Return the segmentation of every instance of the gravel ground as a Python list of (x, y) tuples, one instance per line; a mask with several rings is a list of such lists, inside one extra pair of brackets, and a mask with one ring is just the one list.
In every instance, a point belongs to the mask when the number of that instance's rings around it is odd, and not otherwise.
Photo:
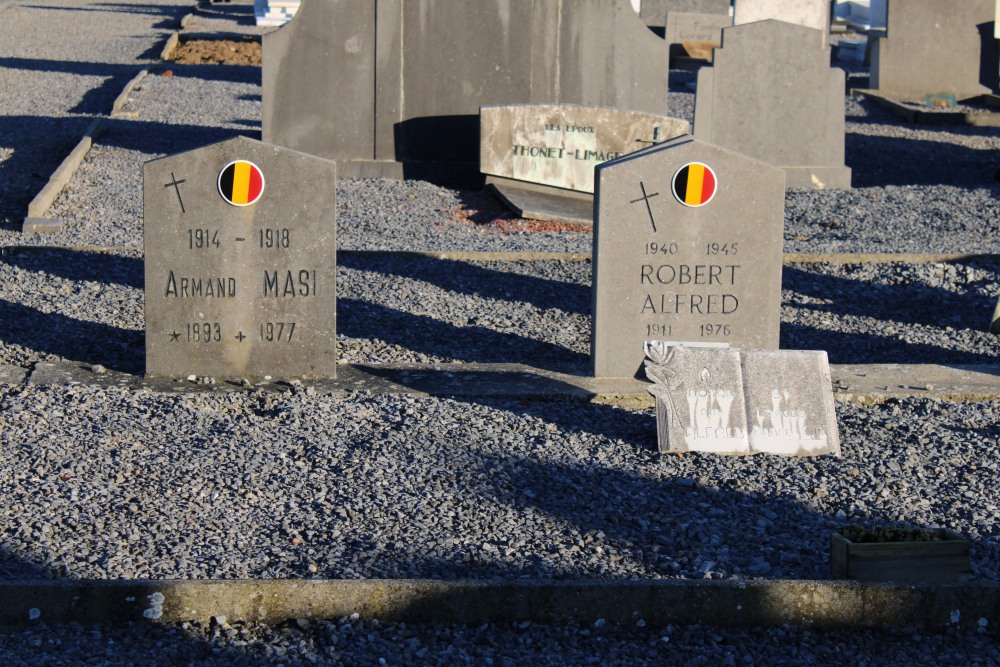
[[(172, 395), (116, 388), (0, 385), (0, 578), (482, 577), (593, 578), (827, 578), (829, 531), (849, 523), (948, 526), (971, 540), (974, 581), (1000, 581), (1000, 532), (996, 526), (1000, 404), (904, 400), (873, 407), (838, 405), (843, 458), (659, 456), (651, 411), (559, 401), (460, 400), (360, 394), (318, 395), (313, 390)], [(52, 210), (69, 222), (63, 235), (25, 237), (16, 231), (31, 196), (79, 137), (91, 114), (103, 113), (139, 65), (156, 56), (162, 35), (190, 5), (42, 2), (4, 8), (0, 32), (0, 191), (18, 193), (0, 203), (0, 244), (115, 245), (116, 251), (57, 250), (0, 257), (0, 363), (28, 366), (39, 359), (73, 359), (139, 373), (142, 365), (141, 162), (260, 129), (259, 69), (171, 65), (144, 79)], [(34, 628), (0, 637), (3, 664), (246, 663), (277, 664), (556, 664), (681, 662), (695, 664), (1000, 664), (995, 633), (819, 632), (806, 629), (612, 628), (402, 626), (343, 619), (301, 627)], [(398, 260), (344, 255), (339, 272), (340, 344), (347, 361), (517, 361), (571, 370), (585, 364), (589, 334), (589, 263)], [(996, 159), (1000, 130), (908, 127), (867, 102), (847, 100), (847, 160), (858, 187), (850, 192), (789, 192), (786, 251), (998, 252)], [(833, 362), (996, 363), (998, 342), (982, 332), (1000, 283), (998, 263), (975, 261), (957, 264), (789, 265), (784, 272), (782, 345), (827, 349)], [(537, 232), (512, 220), (489, 195), (422, 184), (344, 178), (340, 184), (339, 235), (347, 249), (590, 251), (590, 234), (577, 231)], [(212, 8), (238, 18), (199, 17), (192, 30), (247, 28), (245, 3)], [(672, 74), (672, 113), (691, 118), (690, 73)], [(83, 39), (87, 57), (64, 35), (107, 30), (108, 40)]]

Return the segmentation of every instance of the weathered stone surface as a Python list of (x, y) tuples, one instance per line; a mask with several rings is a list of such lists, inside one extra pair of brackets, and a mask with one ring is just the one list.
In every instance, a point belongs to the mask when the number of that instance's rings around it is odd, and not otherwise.
[(732, 20), (728, 15), (688, 13), (682, 12), (670, 12), (667, 20), (666, 31), (666, 41), (671, 45), (682, 45), (689, 57), (712, 58), (710, 49), (719, 47), (722, 42), (722, 30), (732, 25)]
[[(235, 378), (319, 378), (336, 376), (336, 165), (329, 161), (242, 137), (144, 164), (144, 211), (146, 372), (148, 376)], [(234, 184), (227, 184), (227, 167), (236, 160), (254, 164), (263, 175), (262, 181), (244, 180), (250, 168), (237, 172)], [(257, 190), (260, 199), (248, 204)]]
[(575, 0), (571, 3), (552, 0), (308, 0), (286, 26), (263, 37), (263, 138), (269, 142), (337, 160), (340, 175), (359, 176), (418, 177), (457, 181), (479, 178), (479, 109), (485, 105), (563, 103), (619, 108), (662, 114), (667, 110), (667, 48), (665, 42), (646, 28), (627, 0)]
[(723, 47), (715, 50), (713, 66), (700, 68), (698, 75), (694, 133), (700, 138), (780, 167), (786, 171), (789, 188), (850, 188), (850, 169), (845, 166), (845, 116), (843, 96), (845, 77), (844, 70), (830, 67), (830, 50), (823, 45), (821, 31), (781, 21), (768, 20), (724, 29)]
[(659, 448), (660, 452), (699, 451), (725, 454), (840, 455), (840, 450), (830, 371), (826, 353), (822, 351), (746, 350), (668, 346), (663, 340), (646, 343), (645, 373), (654, 384), (648, 390), (655, 396)]
[(481, 171), (486, 174), (593, 194), (594, 184), (594, 167), (598, 164), (690, 132), (688, 121), (657, 115), (618, 109), (586, 107), (575, 105), (510, 105), (482, 108), (481, 113)]
[(825, 351), (741, 350), (741, 359), (749, 425), (749, 439), (751, 452), (791, 455), (804, 455), (841, 454), (828, 359)]
[(640, 16), (649, 27), (669, 27), (669, 14), (675, 12), (721, 15), (730, 16), (730, 0), (642, 0), (640, 11)]
[(663, 453), (670, 452), (698, 451), (725, 454), (750, 454), (750, 444), (747, 433), (748, 424), (741, 366), (741, 356), (738, 350), (731, 349), (659, 346), (664, 353), (657, 360), (662, 363), (647, 363), (646, 372), (655, 383), (651, 391), (655, 395), (659, 450)]
[[(772, 19), (820, 30), (823, 46), (827, 46), (831, 22), (829, 0), (735, 0), (733, 25), (739, 25)], [(769, 52), (764, 50), (764, 54)]]
[(890, 0), (887, 9), (886, 36), (878, 39), (871, 49), (871, 87), (891, 96), (904, 99), (922, 99), (924, 94), (953, 93), (960, 97), (969, 97), (998, 91), (998, 44), (995, 31), (997, 0), (904, 0)]
[[(664, 339), (672, 342), (727, 343), (735, 347), (774, 348), (778, 346), (784, 199), (784, 174), (780, 169), (690, 137), (683, 137), (598, 166), (595, 206), (592, 360), (596, 377), (631, 377), (641, 370), (645, 340)], [(708, 199), (709, 188), (696, 188), (700, 167), (689, 170), (690, 188), (682, 187), (682, 173), (692, 162), (708, 166), (715, 178), (702, 178), (702, 184), (714, 179), (714, 194)], [(708, 200), (700, 206), (691, 205), (698, 199)], [(675, 188), (686, 203), (674, 195)]]

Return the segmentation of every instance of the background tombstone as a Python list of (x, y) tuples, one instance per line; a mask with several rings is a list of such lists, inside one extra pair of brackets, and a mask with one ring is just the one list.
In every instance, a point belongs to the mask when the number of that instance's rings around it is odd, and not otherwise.
[(723, 47), (715, 51), (713, 65), (699, 69), (697, 82), (694, 133), (700, 138), (780, 167), (786, 171), (788, 186), (796, 188), (851, 188), (851, 171), (844, 163), (845, 147), (844, 70), (830, 67), (830, 50), (823, 45), (820, 31), (789, 23), (769, 20), (724, 29)]
[(871, 88), (898, 99), (922, 99), (925, 94), (952, 93), (962, 99), (998, 91), (998, 73), (1000, 58), (995, 31), (997, 0), (889, 0), (887, 10), (886, 35), (873, 43), (871, 58)]
[[(778, 20), (819, 30), (824, 48), (828, 44), (831, 21), (829, 0), (735, 0), (733, 26), (767, 20)], [(761, 55), (767, 54), (767, 50), (762, 50)]]
[(729, 16), (730, 12), (730, 0), (642, 0), (640, 11), (640, 16), (647, 26), (658, 28), (669, 27), (668, 15), (673, 12), (720, 15)]
[(308, 0), (286, 26), (263, 37), (263, 137), (266, 141), (337, 160), (340, 175), (426, 178), (435, 181), (479, 182), (479, 107), (518, 103), (565, 103), (620, 108), (665, 115), (667, 108), (667, 50), (665, 42), (644, 26), (628, 0), (595, 0), (511, 2), (507, 0)]
[(722, 30), (732, 25), (732, 19), (727, 15), (687, 13), (683, 12), (670, 12), (667, 19), (666, 34), (666, 40), (671, 50), (672, 58), (675, 53), (681, 54), (675, 50), (681, 48), (687, 57), (710, 60), (712, 56), (712, 50), (720, 46), (722, 42)]
[(674, 343), (724, 343), (734, 347), (777, 348), (779, 339), (784, 199), (784, 174), (780, 169), (687, 136), (597, 166), (596, 209), (593, 256), (592, 363), (595, 377), (633, 377), (642, 367), (644, 341), (657, 338)]
[(145, 280), (146, 369), (148, 376), (239, 378), (336, 378), (336, 167), (333, 162), (241, 137), (145, 163), (143, 172)]

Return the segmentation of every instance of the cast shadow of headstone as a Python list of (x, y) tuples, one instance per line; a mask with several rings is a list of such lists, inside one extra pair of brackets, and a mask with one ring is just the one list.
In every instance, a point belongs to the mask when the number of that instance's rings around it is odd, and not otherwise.
[(114, 284), (143, 290), (143, 260), (139, 258), (91, 251), (82, 251), (55, 247), (41, 250), (27, 250), (4, 255), (3, 263), (29, 271), (42, 272), (73, 281), (85, 281), (106, 284)]
[(571, 313), (588, 314), (590, 310), (590, 286), (492, 268), (478, 263), (430, 258), (388, 256), (384, 257), (342, 253), (338, 259), (340, 266), (360, 271), (372, 271), (387, 276), (397, 276), (426, 282), (453, 293), (478, 296), (486, 299), (509, 300), (527, 303), (539, 309), (557, 309)]

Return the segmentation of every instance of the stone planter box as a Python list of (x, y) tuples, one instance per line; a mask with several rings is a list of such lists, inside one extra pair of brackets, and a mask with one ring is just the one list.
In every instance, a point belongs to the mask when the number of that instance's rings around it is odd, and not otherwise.
[(852, 541), (837, 531), (831, 534), (831, 568), (833, 578), (873, 582), (889, 581), (901, 583), (965, 583), (970, 579), (969, 542), (952, 531), (944, 529), (927, 530), (937, 539), (927, 541), (877, 542)]

